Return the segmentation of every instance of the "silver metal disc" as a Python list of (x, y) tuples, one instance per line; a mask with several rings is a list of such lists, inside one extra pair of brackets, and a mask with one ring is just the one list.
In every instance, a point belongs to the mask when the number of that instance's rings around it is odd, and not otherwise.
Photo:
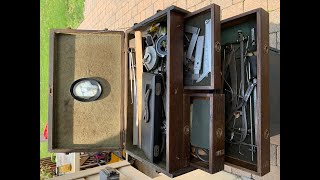
[(144, 58), (144, 64), (148, 71), (152, 70), (156, 68), (157, 60), (157, 56), (156, 51), (153, 46), (149, 46), (147, 47), (146, 47), (144, 56), (143, 60)]

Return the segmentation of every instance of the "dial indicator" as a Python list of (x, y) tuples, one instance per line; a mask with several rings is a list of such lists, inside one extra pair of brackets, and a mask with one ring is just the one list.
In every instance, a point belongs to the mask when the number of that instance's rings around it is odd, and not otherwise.
[(70, 90), (71, 94), (76, 100), (84, 102), (89, 102), (97, 100), (100, 96), (102, 92), (102, 88), (100, 83), (96, 80), (91, 78), (82, 78), (77, 80), (71, 85), (71, 86)]

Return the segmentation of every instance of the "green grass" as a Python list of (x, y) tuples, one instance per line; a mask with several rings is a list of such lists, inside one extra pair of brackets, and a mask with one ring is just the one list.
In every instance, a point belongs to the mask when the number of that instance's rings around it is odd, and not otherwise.
[[(49, 60), (49, 30), (55, 28), (77, 28), (83, 19), (84, 4), (84, 0), (40, 0), (40, 133), (43, 133), (45, 125), (47, 121), (48, 117), (48, 92)], [(51, 155), (48, 151), (48, 145), (45, 141), (40, 144), (40, 157), (48, 157)]]

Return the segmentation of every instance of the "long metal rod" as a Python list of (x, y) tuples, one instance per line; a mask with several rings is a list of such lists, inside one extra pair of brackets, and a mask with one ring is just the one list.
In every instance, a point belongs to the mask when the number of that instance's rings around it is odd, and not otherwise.
[[(251, 123), (250, 124), (251, 128), (250, 126), (251, 130), (251, 135), (250, 133), (251, 139), (251, 143), (253, 146), (253, 129), (252, 125), (253, 127), (252, 114), (252, 101), (251, 103), (252, 99), (250, 95), (249, 101), (250, 107), (250, 119)], [(252, 157), (252, 162), (253, 160), (253, 147), (252, 150), (252, 155), (251, 153)]]
[[(256, 104), (257, 90), (257, 86), (255, 86), (255, 88), (253, 90), (253, 113), (254, 123), (256, 124), (257, 123), (256, 120)], [(253, 79), (254, 83), (256, 83), (256, 79)]]
[(187, 56), (185, 56), (189, 59), (191, 59), (192, 54), (194, 50), (198, 37), (198, 36), (200, 32), (200, 28), (193, 27), (189, 26), (186, 26), (185, 32), (192, 33), (191, 41), (188, 48), (187, 52)]
[(198, 39), (196, 45), (195, 57), (194, 70), (194, 79), (197, 80), (199, 76), (200, 71), (202, 62), (203, 49), (204, 43), (204, 36), (198, 36)]
[[(245, 95), (245, 70), (244, 53), (244, 39), (242, 31), (237, 32), (239, 33), (240, 48), (241, 60), (241, 94), (243, 98)], [(240, 141), (241, 142), (243, 142), (245, 139), (247, 135), (247, 127), (246, 110), (246, 106), (242, 106), (242, 127), (244, 128), (242, 137)]]
[[(249, 99), (249, 104), (250, 120), (250, 126), (251, 130), (250, 128), (251, 134), (250, 133), (251, 138), (251, 145), (253, 145), (253, 127), (252, 112), (252, 101), (251, 103), (252, 99), (250, 94)], [(248, 63), (248, 78), (249, 76), (248, 80), (248, 82), (250, 78), (251, 79), (250, 67), (250, 63)], [(251, 154), (252, 158), (251, 158), (253, 162), (253, 147), (251, 146), (252, 149)]]
[[(234, 91), (237, 93), (238, 89), (237, 91), (237, 86), (238, 82), (236, 62), (235, 55), (235, 50), (233, 46), (231, 46), (231, 50), (230, 55), (228, 59), (230, 75), (231, 84)], [(233, 97), (231, 98), (235, 100), (236, 101), (232, 101), (232, 107), (233, 109), (236, 108), (237, 105), (239, 101), (238, 100), (236, 96), (236, 95), (231, 96)]]
[(256, 148), (254, 147), (257, 147), (257, 145), (253, 145), (246, 143), (242, 142), (240, 143), (238, 142), (226, 141), (227, 143), (234, 144), (239, 144), (248, 146)]
[(199, 78), (198, 78), (196, 82), (198, 83), (203, 80), (203, 78), (207, 77), (208, 75), (211, 71), (211, 51), (213, 47), (211, 47), (212, 42), (211, 44), (212, 39), (211, 37), (212, 33), (211, 28), (212, 30), (212, 26), (211, 19), (207, 19), (206, 21), (205, 19), (205, 35), (204, 40), (205, 38), (204, 47), (203, 63), (202, 68), (203, 71)]
[(130, 74), (130, 85), (131, 99), (131, 104), (133, 104), (133, 81), (132, 83), (133, 79), (133, 68), (132, 70), (133, 66), (132, 53), (129, 47), (129, 57), (130, 71), (129, 76)]

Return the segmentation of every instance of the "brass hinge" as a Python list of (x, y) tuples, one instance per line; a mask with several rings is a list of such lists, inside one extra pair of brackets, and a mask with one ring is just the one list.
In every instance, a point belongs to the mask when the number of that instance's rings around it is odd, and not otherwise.
[(215, 48), (216, 52), (220, 52), (221, 50), (221, 45), (219, 41), (216, 41), (215, 44)]

